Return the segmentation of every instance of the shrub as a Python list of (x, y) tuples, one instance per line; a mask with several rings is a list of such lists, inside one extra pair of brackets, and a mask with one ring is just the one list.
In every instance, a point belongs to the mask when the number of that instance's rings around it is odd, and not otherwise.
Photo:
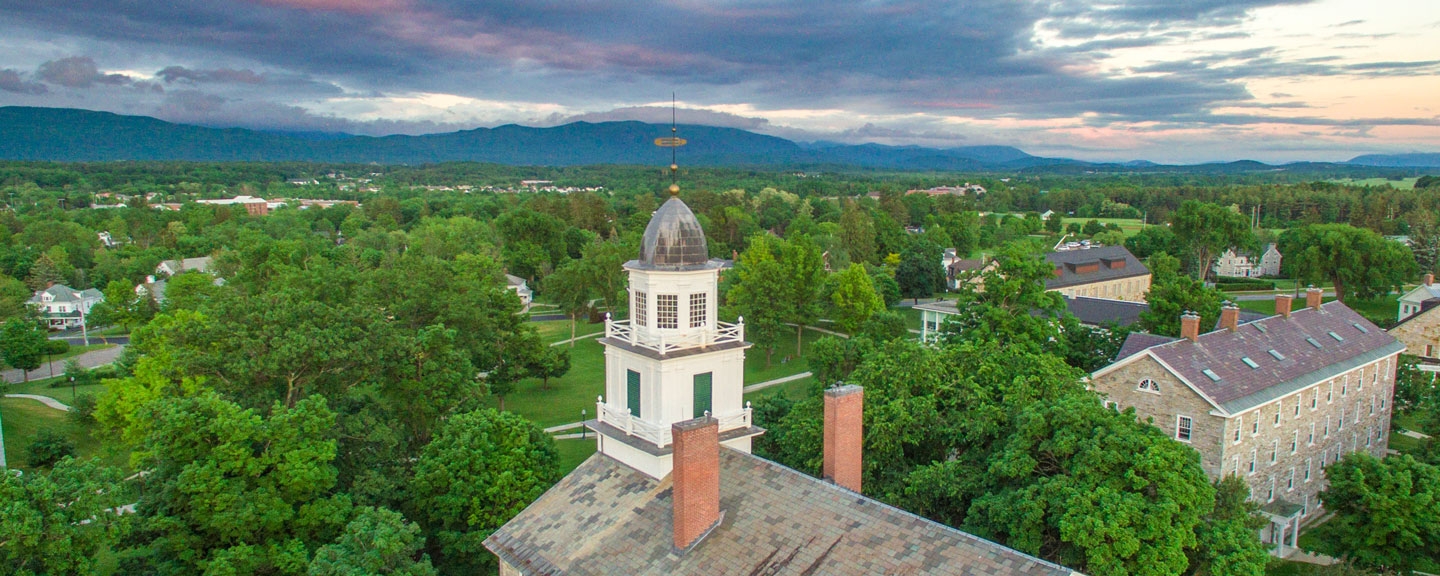
[(73, 457), (75, 453), (75, 446), (68, 438), (49, 429), (43, 429), (38, 432), (36, 439), (26, 448), (27, 460), (31, 466), (47, 468), (52, 466), (67, 456)]
[(70, 406), (71, 410), (67, 413), (67, 417), (73, 422), (83, 426), (87, 426), (94, 423), (93, 416), (97, 403), (97, 397), (93, 394), (88, 393), (79, 395), (71, 402)]
[(1275, 289), (1275, 283), (1272, 281), (1250, 278), (1225, 278), (1216, 281), (1216, 288), (1222, 291), (1241, 291), (1264, 290), (1271, 290)]

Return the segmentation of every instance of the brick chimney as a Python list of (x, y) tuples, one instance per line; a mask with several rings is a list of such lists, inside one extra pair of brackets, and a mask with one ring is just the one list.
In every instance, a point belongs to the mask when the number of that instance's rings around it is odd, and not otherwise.
[(1232, 303), (1227, 301), (1221, 309), (1220, 322), (1221, 327), (1232, 332), (1238, 330), (1239, 311), (1238, 307)]
[(1292, 296), (1284, 294), (1277, 294), (1275, 298), (1276, 313), (1286, 318), (1290, 317), (1293, 306), (1293, 300)]
[(1310, 308), (1319, 309), (1322, 303), (1323, 290), (1312, 285), (1307, 288), (1306, 295), (1306, 305)]
[(1427, 286), (1433, 285), (1434, 281), (1434, 273), (1428, 273), (1423, 276), (1424, 285)]
[(822, 476), (839, 486), (860, 493), (862, 485), (863, 415), (863, 390), (860, 386), (846, 385), (824, 390), (823, 464)]
[(1193, 342), (1198, 341), (1200, 322), (1200, 316), (1192, 312), (1187, 312), (1181, 316), (1181, 336)]
[(718, 421), (709, 415), (672, 424), (673, 460), (672, 480), (673, 526), (673, 542), (676, 549), (683, 551), (689, 549), (720, 522), (719, 499), (719, 462)]

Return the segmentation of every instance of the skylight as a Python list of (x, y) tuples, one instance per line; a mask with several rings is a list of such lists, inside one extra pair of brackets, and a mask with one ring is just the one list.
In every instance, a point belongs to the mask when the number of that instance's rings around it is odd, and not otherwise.
[(1252, 369), (1256, 369), (1260, 366), (1249, 357), (1242, 357), (1241, 359), (1243, 363), (1244, 363)]
[(1281, 360), (1281, 361), (1285, 360), (1285, 356), (1276, 350), (1271, 348), (1268, 352), (1271, 356), (1277, 360)]
[(1219, 381), (1222, 379), (1215, 373), (1209, 369), (1203, 369), (1202, 372), (1203, 374), (1213, 381)]
[(1321, 349), (1322, 347), (1320, 343), (1313, 338), (1307, 336), (1306, 341), (1317, 349)]
[(1364, 326), (1357, 323), (1352, 323), (1353, 326), (1361, 332), (1367, 334), (1369, 333), (1369, 330), (1365, 327)]
[(1327, 334), (1338, 342), (1343, 342), (1344, 338), (1332, 331), (1329, 331)]
[(1267, 330), (1265, 326), (1261, 323), (1257, 323), (1259, 322), (1253, 324), (1256, 328), (1258, 330), (1262, 333), (1267, 333)]

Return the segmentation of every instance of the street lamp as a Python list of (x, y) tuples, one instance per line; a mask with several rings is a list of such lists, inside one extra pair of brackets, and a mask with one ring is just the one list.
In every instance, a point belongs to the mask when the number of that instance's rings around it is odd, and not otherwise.
[(72, 387), (72, 408), (75, 403), (76, 397), (76, 389), (75, 378), (73, 375), (68, 378)]
[(583, 423), (586, 421), (587, 411), (583, 408), (581, 412), (582, 416), (581, 420), (582, 424), (582, 440), (584, 440), (586, 435), (586, 427)]

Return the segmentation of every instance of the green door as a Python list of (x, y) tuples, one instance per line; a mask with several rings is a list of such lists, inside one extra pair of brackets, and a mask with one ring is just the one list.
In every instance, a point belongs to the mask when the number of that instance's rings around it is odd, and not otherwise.
[(693, 402), (694, 406), (693, 417), (700, 417), (712, 409), (712, 373), (709, 372), (695, 375), (693, 381)]
[(640, 398), (641, 394), (640, 379), (640, 374), (632, 370), (627, 370), (627, 404), (632, 416), (637, 418), (641, 416)]

